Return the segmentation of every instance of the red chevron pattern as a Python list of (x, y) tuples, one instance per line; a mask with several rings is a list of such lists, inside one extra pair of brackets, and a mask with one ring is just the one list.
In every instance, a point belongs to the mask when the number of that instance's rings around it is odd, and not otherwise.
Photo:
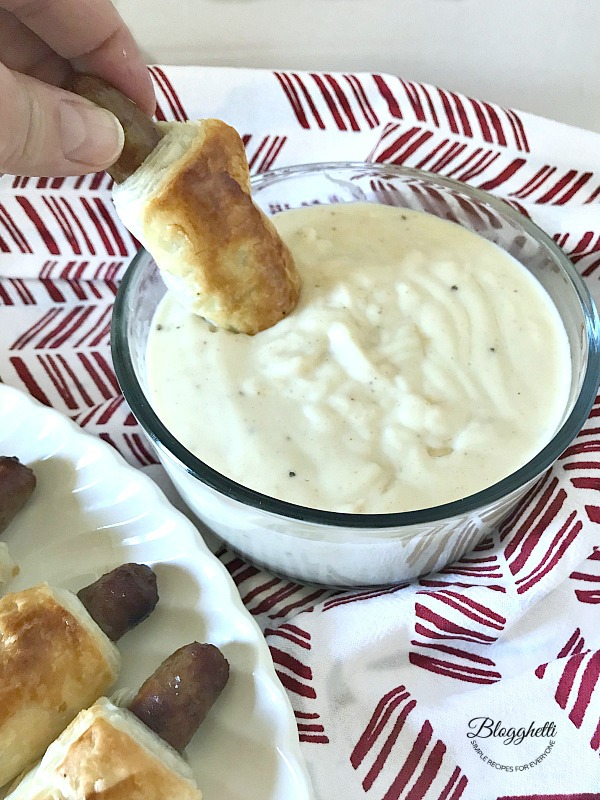
[(258, 141), (251, 135), (244, 135), (243, 139), (246, 150), (250, 172), (254, 174), (265, 172), (276, 167), (278, 158), (282, 155), (288, 136), (264, 136)]
[[(418, 599), (415, 603), (415, 638), (411, 640), (412, 649), (409, 654), (410, 663), (430, 672), (461, 681), (480, 684), (496, 683), (501, 677), (495, 663), (491, 658), (481, 655), (479, 651), (482, 646), (488, 646), (496, 642), (506, 623), (506, 618), (472, 595), (482, 598), (481, 591), (458, 590), (448, 587), (416, 592)], [(494, 594), (488, 596), (493, 600)]]
[(165, 120), (186, 121), (189, 117), (184, 108), (179, 94), (174, 87), (165, 70), (157, 66), (150, 67), (150, 72), (153, 79), (157, 98), (157, 104), (156, 115), (157, 119), (164, 121)]
[(585, 491), (587, 496), (583, 506), (589, 519), (593, 522), (600, 522), (600, 498), (597, 494), (600, 489), (600, 460), (598, 455), (600, 451), (598, 418), (600, 414), (600, 398), (596, 398), (588, 419), (575, 441), (566, 450), (560, 458), (559, 462), (574, 489)]
[(446, 745), (439, 739), (435, 738), (431, 723), (427, 719), (420, 725), (413, 722), (417, 704), (403, 684), (385, 694), (378, 703), (367, 726), (355, 745), (350, 757), (351, 766), (360, 773), (363, 791), (386, 800), (442, 800), (458, 800), (463, 794), (469, 781), (459, 768), (448, 762)]
[(577, 570), (573, 572), (569, 576), (571, 580), (576, 581), (579, 587), (575, 589), (575, 595), (580, 602), (588, 604), (596, 604), (600, 603), (600, 549), (595, 548), (584, 564), (581, 570)]
[(274, 74), (288, 103), (299, 125), (304, 129), (316, 127), (322, 130), (333, 126), (340, 131), (358, 131), (375, 128), (379, 123), (378, 117), (369, 99), (360, 76), (352, 75), (335, 75), (328, 73), (313, 73), (302, 75), (296, 72), (285, 72), (281, 71)]
[[(349, 777), (358, 794), (378, 800), (453, 800), (483, 797), (482, 785), (449, 751), (461, 752), (453, 739), (438, 737), (434, 723), (446, 697), (459, 690), (465, 706), (482, 693), (498, 691), (504, 676), (517, 680), (503, 658), (523, 609), (535, 607), (548, 638), (544, 651), (557, 657), (535, 668), (540, 702), (562, 709), (572, 731), (587, 741), (592, 759), (600, 752), (599, 697), (600, 651), (592, 607), (600, 602), (600, 552), (593, 537), (600, 518), (600, 397), (583, 431), (552, 470), (531, 489), (500, 528), (459, 558), (436, 542), (427, 542), (410, 558), (427, 559), (433, 572), (409, 584), (342, 593), (304, 586), (266, 574), (224, 548), (219, 553), (249, 610), (266, 634), (276, 669), (293, 705), (300, 739), (316, 776)], [(595, 209), (600, 203), (600, 170), (577, 151), (577, 134), (572, 132), (573, 148), (551, 148), (552, 131), (527, 116), (444, 89), (386, 75), (288, 71), (244, 73), (241, 80), (248, 98), (255, 87), (266, 95), (254, 108), (244, 100), (230, 73), (223, 74), (218, 103), (201, 92), (205, 80), (190, 82), (178, 68), (151, 68), (158, 101), (158, 120), (217, 115), (225, 108), (239, 122), (252, 174), (287, 165), (337, 157), (395, 163), (426, 170), (488, 190), (549, 231), (600, 299), (600, 230)], [(110, 198), (111, 180), (105, 173), (74, 178), (0, 177), (0, 380), (21, 387), (115, 447), (134, 465), (152, 465), (157, 459), (119, 391), (109, 353), (110, 314), (118, 285), (139, 244), (116, 219)], [(466, 220), (475, 227), (497, 223), (489, 207), (465, 197), (449, 204), (440, 193), (410, 184), (415, 204), (459, 223)], [(490, 772), (484, 790), (500, 800), (589, 800), (598, 794), (582, 794), (542, 794), (513, 795), (509, 783)], [(338, 676), (349, 707), (339, 715), (329, 693)], [(558, 618), (545, 599), (555, 588), (567, 607)], [(392, 204), (396, 196), (384, 182), (373, 182), (373, 191)], [(481, 536), (476, 524), (463, 535), (475, 542)], [(349, 664), (337, 671), (347, 645)]]
[(245, 605), (254, 616), (264, 619), (264, 624), (270, 624), (272, 620), (283, 620), (304, 612), (311, 612), (317, 604), (334, 593), (323, 589), (314, 589), (280, 579), (266, 574), (225, 550), (220, 556), (239, 590)]
[[(550, 472), (518, 508), (502, 525), (500, 531), (501, 541), (505, 542), (504, 554), (510, 570), (515, 579), (518, 594), (522, 594), (532, 589), (557, 566), (582, 529), (582, 522), (575, 511), (568, 512), (563, 511), (568, 494), (555, 475)], [(542, 532), (549, 528), (554, 529), (553, 537), (541, 537)]]
[(529, 143), (523, 122), (517, 112), (440, 88), (387, 76), (375, 76), (375, 83), (382, 98), (386, 101), (388, 112), (392, 117), (406, 119), (412, 118), (416, 121), (459, 137), (481, 139), (485, 142), (505, 148), (512, 147), (518, 151), (529, 152)]
[[(314, 688), (312, 669), (301, 660), (311, 651), (311, 635), (297, 625), (284, 623), (277, 629), (265, 628), (264, 633), (267, 638), (277, 674), (285, 687), (293, 695), (312, 701), (317, 699), (317, 694)], [(329, 744), (329, 739), (319, 714), (312, 707), (310, 711), (295, 710), (300, 740), (314, 744)], [(285, 649), (279, 646), (280, 641)]]
[[(541, 665), (536, 671), (536, 677), (557, 683), (554, 698), (561, 709), (568, 710), (568, 717), (575, 727), (587, 733), (590, 746), (595, 751), (600, 751), (600, 718), (597, 711), (600, 692), (600, 651), (591, 651), (585, 648), (585, 641), (578, 628), (557, 655), (558, 661), (551, 665), (547, 664)], [(551, 668), (557, 666), (549, 675)], [(591, 703), (594, 696), (595, 702)]]

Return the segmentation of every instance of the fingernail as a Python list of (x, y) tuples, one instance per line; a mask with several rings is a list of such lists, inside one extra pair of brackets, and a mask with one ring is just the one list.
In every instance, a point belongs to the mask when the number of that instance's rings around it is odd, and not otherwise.
[(111, 112), (89, 104), (76, 101), (60, 101), (60, 127), (63, 152), (68, 161), (93, 167), (101, 167), (113, 163), (120, 155), (124, 142), (124, 134), (121, 124)]

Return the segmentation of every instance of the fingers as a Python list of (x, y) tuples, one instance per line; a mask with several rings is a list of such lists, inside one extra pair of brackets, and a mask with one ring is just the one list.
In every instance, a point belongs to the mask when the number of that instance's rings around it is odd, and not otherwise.
[(49, 45), (44, 42), (11, 14), (0, 8), (0, 57), (3, 64), (11, 70), (29, 75), (55, 85), (64, 85), (65, 81), (73, 74), (70, 64), (52, 50)]
[(75, 70), (99, 75), (128, 96), (146, 113), (153, 114), (155, 107), (154, 92), (149, 74), (135, 41), (110, 0), (0, 0), (0, 7), (10, 12), (62, 57), (71, 62)]
[(0, 64), (0, 172), (37, 176), (58, 176), (77, 175), (102, 170), (114, 163), (122, 150), (124, 139), (122, 127), (114, 115), (79, 97), (30, 77), (14, 73)]

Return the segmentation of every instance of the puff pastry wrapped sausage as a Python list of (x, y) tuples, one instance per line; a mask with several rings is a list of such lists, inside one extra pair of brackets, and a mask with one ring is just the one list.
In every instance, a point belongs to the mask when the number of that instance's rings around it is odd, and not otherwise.
[(158, 601), (155, 573), (146, 565), (125, 564), (111, 571), (80, 591), (79, 597), (64, 589), (52, 588), (46, 583), (6, 596), (0, 600), (0, 787), (11, 780), (43, 754), (46, 748), (82, 708), (88, 707), (111, 687), (117, 679), (120, 667), (120, 656), (114, 642), (148, 616)]
[(229, 677), (229, 664), (219, 649), (212, 645), (193, 642), (172, 653), (144, 683), (127, 708), (118, 707), (106, 698), (101, 698), (89, 709), (82, 711), (46, 752), (40, 763), (16, 787), (6, 800), (141, 800), (201, 800), (202, 795), (195, 782), (189, 767), (179, 754), (185, 747), (224, 688)]
[(171, 748), (127, 710), (117, 707), (103, 697), (95, 705), (79, 714), (75, 719), (48, 749), (38, 767), (28, 774), (6, 800), (119, 800), (201, 800), (202, 795), (193, 778), (190, 768), (177, 752)]
[(45, 749), (81, 709), (90, 705), (114, 684), (120, 668), (120, 656), (116, 647), (98, 627), (79, 600), (70, 592), (43, 584), (21, 592), (8, 594), (0, 600), (0, 787), (11, 780), (43, 753)]
[(243, 141), (234, 129), (218, 119), (184, 122), (154, 123), (121, 94), (101, 80), (90, 76), (79, 76), (74, 79), (73, 90), (108, 108), (121, 120), (125, 131), (125, 147), (123, 155), (109, 171), (117, 182), (112, 194), (116, 210), (125, 225), (153, 256), (167, 284), (184, 306), (217, 326), (252, 335), (275, 324), (293, 310), (299, 300), (300, 280), (291, 254), (268, 218), (252, 201), (248, 166)]

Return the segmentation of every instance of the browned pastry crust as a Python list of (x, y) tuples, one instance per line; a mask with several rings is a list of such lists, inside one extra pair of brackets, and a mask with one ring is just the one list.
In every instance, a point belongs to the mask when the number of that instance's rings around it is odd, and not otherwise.
[(170, 748), (125, 709), (118, 708), (103, 697), (94, 706), (82, 712), (50, 747), (39, 765), (17, 787), (7, 800), (201, 800), (202, 796), (193, 779), (190, 768), (176, 752)]
[(45, 749), (82, 708), (89, 706), (115, 682), (120, 664), (118, 651), (96, 625), (75, 596), (64, 590), (53, 590), (46, 583), (21, 592), (8, 594), (0, 600), (0, 786), (11, 780), (32, 761), (41, 756)]
[(253, 203), (250, 192), (249, 172), (243, 142), (235, 130), (220, 120), (211, 119), (195, 123), (165, 123), (165, 134), (151, 155), (134, 174), (114, 190), (115, 205), (123, 221), (143, 243), (169, 278), (168, 285), (181, 295), (189, 308), (217, 326), (252, 335), (275, 324), (293, 310), (299, 298), (300, 280), (290, 252), (265, 214)]

